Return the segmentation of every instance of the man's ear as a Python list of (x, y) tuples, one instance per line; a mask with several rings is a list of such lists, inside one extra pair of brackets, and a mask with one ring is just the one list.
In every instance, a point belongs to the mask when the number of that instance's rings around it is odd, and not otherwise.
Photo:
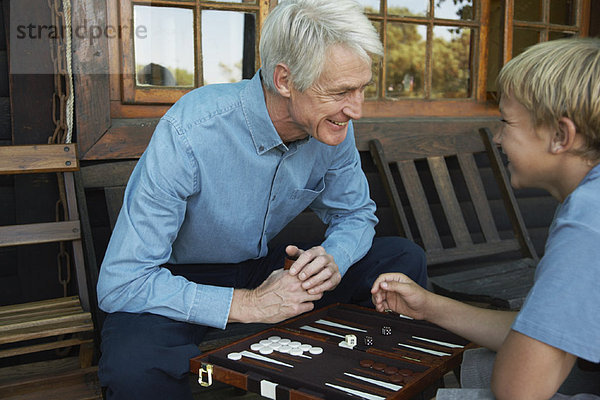
[(285, 64), (280, 63), (275, 66), (273, 79), (274, 81), (274, 85), (279, 94), (284, 97), (289, 98), (291, 94), (291, 75), (289, 67)]
[(566, 117), (561, 117), (558, 121), (558, 130), (554, 134), (552, 140), (551, 147), (551, 151), (553, 154), (557, 154), (569, 151), (573, 148), (576, 142), (576, 138), (577, 130), (576, 126), (570, 118)]

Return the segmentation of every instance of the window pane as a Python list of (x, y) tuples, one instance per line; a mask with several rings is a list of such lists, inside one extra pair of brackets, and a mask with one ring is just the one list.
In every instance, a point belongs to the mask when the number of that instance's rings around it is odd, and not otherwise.
[(540, 34), (539, 31), (530, 30), (524, 29), (514, 29), (513, 42), (513, 56), (517, 55), (524, 51), (526, 48), (531, 46), (539, 42), (539, 38)]
[(380, 13), (380, 0), (358, 0), (358, 3), (362, 5), (367, 13)]
[(392, 15), (405, 16), (428, 16), (429, 12), (429, 0), (388, 0), (388, 14)]
[(550, 23), (554, 24), (569, 25), (575, 25), (575, 9), (576, 5), (574, 0), (552, 0), (550, 3)]
[(527, 21), (541, 21), (542, 11), (542, 0), (514, 0), (514, 18), (518, 20)]
[(435, 18), (453, 19), (462, 20), (473, 20), (473, 0), (437, 0), (435, 3), (434, 14)]
[(425, 53), (426, 27), (421, 25), (397, 23), (388, 23), (387, 27), (386, 66), (386, 80), (385, 84), (386, 88), (386, 96), (394, 98), (407, 97), (423, 97), (423, 89), (425, 62)]
[(255, 4), (256, 2), (256, 0), (207, 0), (210, 1), (229, 3), (248, 3)]
[(253, 71), (254, 57), (254, 45), (252, 44), (251, 54), (246, 53), (246, 59), (244, 59), (244, 40), (245, 34), (255, 36), (255, 18), (245, 18), (245, 13), (228, 11), (202, 10), (202, 51), (204, 84), (235, 82), (240, 81), (243, 77), (242, 73), (244, 64), (249, 65)]
[[(380, 77), (381, 67), (381, 58), (379, 58), (373, 62), (372, 67), (372, 77), (373, 83), (366, 87), (364, 95), (365, 99), (376, 99), (380, 97), (379, 88)], [(381, 35), (381, 28), (382, 24), (379, 22), (372, 22), (377, 31)]]
[(137, 85), (148, 86), (181, 86), (185, 87), (194, 86), (194, 57), (193, 10), (189, 9), (169, 7), (159, 7), (135, 5), (133, 10), (134, 16), (134, 44), (136, 79)]
[(471, 56), (470, 52), (471, 46), (472, 30), (464, 28), (440, 27), (434, 27), (432, 82), (431, 98), (465, 98), (470, 96)]

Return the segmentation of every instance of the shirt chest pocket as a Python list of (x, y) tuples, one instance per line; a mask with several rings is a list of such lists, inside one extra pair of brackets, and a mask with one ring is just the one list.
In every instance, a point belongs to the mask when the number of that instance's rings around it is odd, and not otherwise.
[(293, 202), (295, 207), (298, 207), (302, 209), (306, 208), (309, 205), (322, 193), (325, 187), (324, 177), (321, 177), (317, 183), (314, 188), (294, 189), (291, 194), (290, 199)]

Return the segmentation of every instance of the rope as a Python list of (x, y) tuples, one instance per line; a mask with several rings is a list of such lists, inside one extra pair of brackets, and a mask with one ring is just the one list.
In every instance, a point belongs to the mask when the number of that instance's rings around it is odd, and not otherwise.
[(65, 139), (65, 143), (72, 143), (73, 123), (74, 97), (73, 85), (72, 62), (72, 43), (71, 32), (72, 28), (71, 13), (71, 4), (70, 0), (63, 0), (63, 8), (65, 24), (65, 30), (66, 46), (65, 50), (66, 60), (66, 77), (68, 88), (67, 92), (68, 94), (66, 105), (66, 119), (67, 133)]

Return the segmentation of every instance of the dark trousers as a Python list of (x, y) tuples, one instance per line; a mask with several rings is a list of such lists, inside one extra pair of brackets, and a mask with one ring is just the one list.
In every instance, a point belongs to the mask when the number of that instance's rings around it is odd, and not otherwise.
[[(174, 320), (154, 314), (135, 314), (119, 312), (107, 315), (102, 332), (102, 354), (99, 365), (100, 383), (105, 386), (108, 399), (192, 399), (191, 390), (188, 383), (189, 359), (200, 354), (198, 347), (208, 328), (204, 326)], [(351, 267), (335, 290), (328, 292), (315, 304), (315, 309), (338, 302), (372, 306), (370, 290), (373, 283), (380, 274), (390, 272), (403, 272), (425, 288), (427, 277), (425, 256), (421, 248), (406, 239), (395, 237), (375, 238), (372, 247), (365, 257)], [(272, 271), (282, 267), (285, 255), (283, 247), (270, 252), (265, 258), (232, 265), (204, 266), (168, 266), (174, 274), (182, 275), (192, 281), (237, 288), (253, 288), (259, 286)]]

